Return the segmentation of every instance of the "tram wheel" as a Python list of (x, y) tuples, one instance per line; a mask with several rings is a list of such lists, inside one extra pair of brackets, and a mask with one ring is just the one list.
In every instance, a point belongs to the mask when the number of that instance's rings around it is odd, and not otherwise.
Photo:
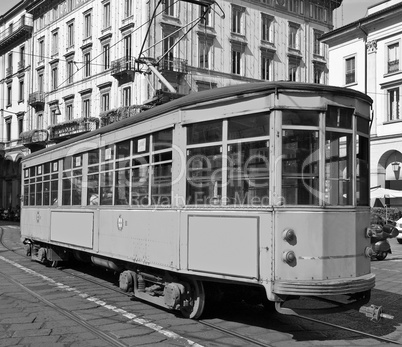
[(377, 260), (382, 261), (380, 260), (384, 260), (387, 256), (388, 253), (386, 252), (382, 252), (380, 253), (376, 256)]
[(182, 314), (185, 318), (196, 319), (200, 317), (203, 312), (205, 305), (205, 294), (204, 287), (201, 281), (192, 280), (189, 282), (190, 286), (190, 290), (187, 294), (186, 300), (186, 304), (181, 306), (180, 310)]

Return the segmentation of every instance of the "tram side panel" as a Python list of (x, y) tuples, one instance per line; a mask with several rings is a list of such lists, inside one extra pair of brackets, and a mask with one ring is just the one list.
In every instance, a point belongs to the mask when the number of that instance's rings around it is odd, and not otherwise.
[(23, 208), (21, 214), (20, 226), (21, 228), (21, 239), (34, 239), (46, 242), (50, 241), (50, 210), (41, 208)]
[[(321, 281), (347, 279), (351, 279), (370, 274), (370, 261), (365, 255), (365, 247), (370, 244), (365, 236), (365, 230), (369, 217), (367, 212), (345, 211), (284, 211), (276, 213), (276, 244), (275, 258), (283, 261), (277, 261), (275, 267), (275, 280), (280, 281)], [(293, 230), (295, 236), (286, 240), (285, 235), (288, 230)]]

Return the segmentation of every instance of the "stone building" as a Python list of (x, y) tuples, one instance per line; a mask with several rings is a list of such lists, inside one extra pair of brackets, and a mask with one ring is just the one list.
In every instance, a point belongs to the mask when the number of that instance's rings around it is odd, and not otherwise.
[[(27, 153), (136, 114), (142, 110), (187, 94), (228, 85), (263, 80), (287, 80), (327, 84), (328, 75), (327, 49), (318, 39), (321, 35), (333, 29), (332, 11), (341, 5), (342, 0), (224, 0), (215, 2), (210, 0), (163, 0), (138, 1), (132, 0), (24, 0), (0, 18), (0, 76), (2, 96), (0, 108), (4, 110), (0, 122), (0, 166), (9, 161), (17, 169), (19, 159)], [(10, 189), (10, 177), (4, 170), (0, 172), (0, 206), (18, 205), (18, 178)], [(22, 17), (27, 23), (16, 40), (13, 33)], [(24, 69), (19, 71), (18, 61), (24, 61)], [(10, 84), (13, 97), (7, 100)], [(8, 65), (10, 54), (15, 63)]]

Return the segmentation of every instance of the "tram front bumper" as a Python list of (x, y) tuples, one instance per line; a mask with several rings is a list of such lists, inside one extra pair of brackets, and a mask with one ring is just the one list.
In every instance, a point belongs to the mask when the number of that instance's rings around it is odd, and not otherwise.
[(364, 292), (372, 289), (375, 285), (375, 274), (368, 274), (353, 279), (319, 280), (288, 281), (284, 280), (275, 281), (273, 285), (273, 292), (278, 295), (312, 296), (341, 295), (351, 294)]

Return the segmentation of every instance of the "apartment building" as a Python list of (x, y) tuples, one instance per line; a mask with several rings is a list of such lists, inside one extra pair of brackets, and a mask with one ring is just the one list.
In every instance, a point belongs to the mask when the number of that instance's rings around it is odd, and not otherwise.
[[(286, 80), (327, 84), (328, 77), (327, 48), (318, 38), (333, 28), (332, 15), (334, 9), (340, 6), (343, 0), (224, 0), (215, 2), (208, 0), (151, 0), (146, 2), (133, 0), (24, 0), (17, 5), (18, 11), (30, 20), (31, 27), (24, 37), (26, 70), (23, 102), (14, 101), (3, 108), (14, 113), (0, 118), (0, 145), (4, 148), (0, 160), (16, 162), (29, 151), (37, 150), (77, 135), (137, 114), (143, 110), (186, 94), (228, 85), (263, 80)], [(21, 47), (8, 42), (1, 51), (3, 96), (7, 90), (7, 54), (12, 51), (14, 60), (18, 58), (15, 52)], [(1, 31), (6, 36), (8, 22), (18, 22), (16, 11), (9, 11), (1, 21)], [(4, 193), (0, 205), (16, 204), (9, 196), (15, 193)], [(18, 112), (23, 112), (23, 125), (18, 129)], [(11, 78), (16, 86), (20, 80), (18, 75)], [(0, 184), (6, 185), (6, 177), (0, 175)], [(7, 156), (8, 150), (19, 154), (13, 157)], [(14, 143), (22, 144), (24, 148), (15, 147)], [(18, 105), (22, 111), (15, 109)]]
[[(373, 115), (371, 129), (371, 165), (370, 169), (371, 177), (371, 187), (380, 186), (392, 189), (402, 190), (401, 164), (402, 160), (402, 119), (400, 97), (402, 90), (402, 66), (400, 61), (402, 42), (402, 23), (400, 19), (402, 14), (402, 3), (398, 0), (386, 0), (370, 7), (366, 16), (354, 22), (323, 35), (321, 39), (329, 48), (328, 60), (331, 67), (329, 74), (329, 84), (348, 87), (367, 93), (373, 100)], [(402, 199), (396, 198), (386, 200), (387, 205), (402, 208)]]

